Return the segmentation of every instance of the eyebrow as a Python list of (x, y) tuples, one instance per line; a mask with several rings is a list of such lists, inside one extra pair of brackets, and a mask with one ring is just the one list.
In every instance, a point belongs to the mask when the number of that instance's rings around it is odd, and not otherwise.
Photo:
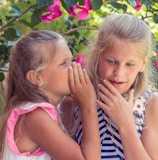
[(71, 59), (72, 61), (73, 57), (74, 56), (66, 56), (62, 59), (64, 60), (68, 60)]

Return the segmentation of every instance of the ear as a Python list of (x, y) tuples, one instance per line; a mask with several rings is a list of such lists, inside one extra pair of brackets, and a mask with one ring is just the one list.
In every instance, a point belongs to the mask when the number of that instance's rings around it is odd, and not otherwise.
[(26, 78), (34, 85), (39, 85), (41, 80), (40, 78), (34, 70), (29, 70), (26, 75)]
[(143, 63), (141, 67), (140, 72), (143, 72), (148, 61), (148, 57), (147, 55), (143, 61)]

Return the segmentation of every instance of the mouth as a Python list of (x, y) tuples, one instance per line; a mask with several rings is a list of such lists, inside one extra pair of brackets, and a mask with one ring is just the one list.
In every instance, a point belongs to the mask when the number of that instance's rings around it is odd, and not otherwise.
[(109, 81), (112, 85), (117, 86), (121, 85), (125, 82), (117, 81), (109, 80)]

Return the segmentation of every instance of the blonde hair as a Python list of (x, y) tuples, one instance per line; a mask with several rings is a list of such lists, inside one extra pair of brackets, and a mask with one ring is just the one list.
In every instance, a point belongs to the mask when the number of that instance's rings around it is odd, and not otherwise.
[[(151, 52), (152, 48), (152, 39), (153, 41), (152, 35), (149, 28), (146, 23), (142, 20), (138, 18), (128, 14), (114, 14), (106, 17), (105, 21), (104, 21), (99, 30), (99, 33), (95, 43), (92, 48), (91, 51), (87, 67), (93, 84), (96, 90), (97, 93), (98, 89), (98, 84), (101, 80), (98, 69), (99, 67), (99, 60), (102, 55), (106, 49), (107, 48), (113, 44), (116, 39), (124, 40), (135, 44), (137, 48), (140, 55), (144, 58)], [(148, 73), (149, 65), (147, 65), (144, 72), (138, 74), (136, 79), (133, 85), (134, 85), (135, 91), (135, 98), (140, 96), (144, 91), (148, 83)]]
[(54, 56), (56, 52), (56, 47), (60, 44), (57, 42), (62, 41), (66, 43), (65, 39), (57, 33), (52, 31), (44, 30), (39, 30), (37, 31), (33, 31), (22, 37), (18, 40), (16, 42), (14, 46), (12, 47), (9, 62), (9, 70), (5, 100), (5, 105), (2, 116), (0, 130), (0, 149), (1, 157), (3, 151), (4, 145), (5, 133), (7, 120), (9, 115), (11, 111), (21, 103), (30, 102), (40, 103), (41, 102), (49, 102), (49, 97), (45, 94), (44, 93), (39, 86), (35, 85), (34, 85), (26, 78), (26, 74), (29, 70), (33, 70), (37, 73), (44, 69), (48, 64), (50, 60)]

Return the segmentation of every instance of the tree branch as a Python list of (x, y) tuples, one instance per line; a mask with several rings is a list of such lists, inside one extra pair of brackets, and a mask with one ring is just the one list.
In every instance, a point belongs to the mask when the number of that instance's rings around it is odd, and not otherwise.
[(11, 19), (12, 20), (8, 21), (9, 22), (0, 28), (0, 32), (2, 32), (9, 27), (10, 24), (18, 20), (25, 14), (31, 10), (32, 8), (36, 6), (37, 5), (33, 5), (31, 6), (24, 11), (21, 15)]
[(80, 30), (98, 30), (98, 27), (81, 27), (77, 28), (74, 28), (67, 31), (63, 33), (63, 35), (67, 35), (77, 31)]

